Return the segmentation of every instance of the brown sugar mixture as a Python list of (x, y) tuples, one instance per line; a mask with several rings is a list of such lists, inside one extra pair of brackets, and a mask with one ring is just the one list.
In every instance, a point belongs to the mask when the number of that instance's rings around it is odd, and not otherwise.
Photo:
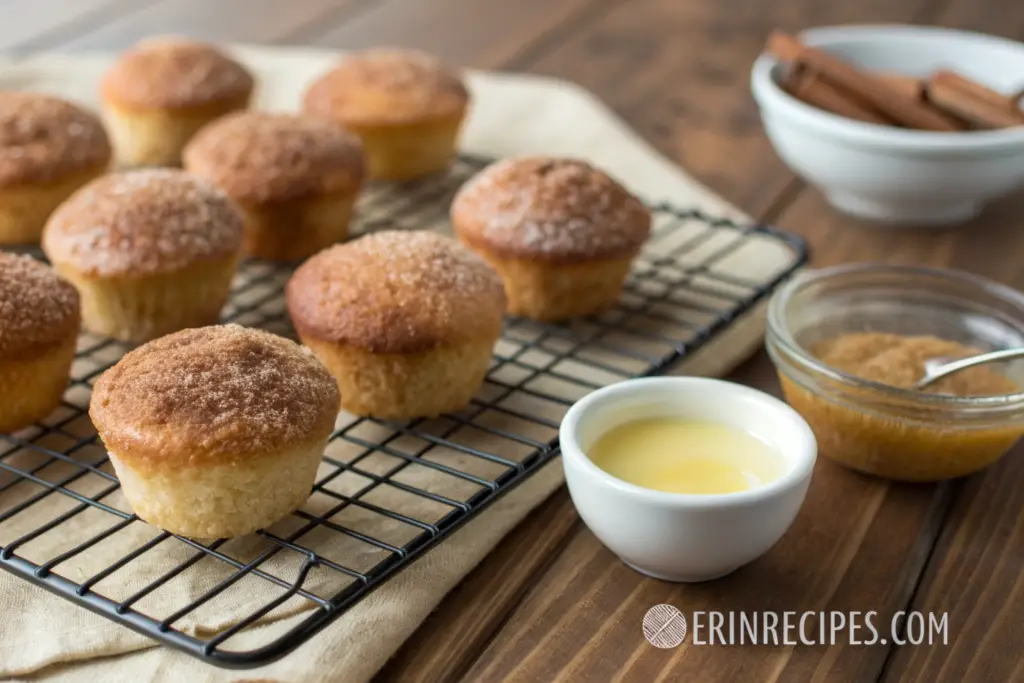
[[(980, 350), (932, 336), (907, 336), (884, 333), (869, 332), (845, 334), (819, 343), (811, 349), (813, 355), (828, 366), (866, 380), (870, 380), (900, 388), (910, 388), (925, 375), (925, 361), (941, 358), (956, 359), (979, 354)], [(1016, 393), (1021, 390), (1018, 385), (991, 367), (980, 366), (964, 370), (942, 379), (927, 387), (927, 393), (944, 394), (958, 396), (987, 396)]]
[[(865, 473), (902, 481), (934, 481), (963, 476), (991, 464), (1007, 451), (1024, 431), (1019, 419), (996, 420), (975, 418), (955, 410), (949, 411), (907, 402), (881, 403), (878, 391), (864, 387), (846, 388), (826, 377), (808, 378), (802, 381), (780, 369), (780, 379), (785, 399), (805, 418), (815, 434), (821, 454), (835, 461)], [(895, 387), (910, 388), (923, 376), (925, 361), (941, 357), (957, 358), (977, 354), (978, 349), (930, 336), (908, 336), (880, 333), (851, 333), (824, 340), (809, 349), (825, 365), (857, 377)], [(950, 376), (928, 387), (926, 393), (962, 396), (1002, 395), (1020, 392), (1018, 385), (991, 367), (979, 366)]]

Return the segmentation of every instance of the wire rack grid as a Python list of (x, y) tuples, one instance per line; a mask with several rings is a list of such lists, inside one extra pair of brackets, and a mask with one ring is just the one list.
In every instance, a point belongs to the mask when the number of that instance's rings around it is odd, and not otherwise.
[[(508, 317), (484, 386), (467, 409), (437, 419), (392, 423), (341, 414), (309, 501), (289, 518), (248, 538), (208, 542), (179, 537), (150, 526), (132, 514), (86, 412), (93, 382), (129, 349), (119, 342), (83, 333), (69, 389), (60, 408), (39, 424), (0, 438), (0, 567), (132, 629), (221, 667), (244, 668), (265, 664), (293, 650), (487, 506), (557, 456), (557, 428), (564, 410), (589, 391), (623, 379), (659, 373), (700, 347), (757, 304), (807, 259), (803, 241), (763, 226), (750, 226), (656, 205), (653, 237), (635, 266), (616, 309), (566, 325), (549, 325)], [(486, 161), (462, 156), (446, 175), (399, 187), (372, 187), (361, 201), (356, 232), (386, 228), (447, 230), (447, 207), (456, 188)], [(281, 295), (290, 268), (250, 260), (241, 266), (222, 319), (294, 337)]]

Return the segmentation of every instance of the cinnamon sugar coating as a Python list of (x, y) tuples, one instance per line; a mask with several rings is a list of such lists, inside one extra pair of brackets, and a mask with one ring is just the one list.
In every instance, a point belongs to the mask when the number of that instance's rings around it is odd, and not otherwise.
[(482, 259), (450, 238), (428, 231), (382, 231), (326, 250), (311, 258), (297, 270), (286, 286), (287, 306), (293, 322), (301, 335), (379, 353), (415, 353), (478, 339), (497, 338), (507, 303), (500, 278)]
[(263, 331), (230, 324), (184, 330), (158, 339), (129, 352), (97, 381), (90, 401), (90, 415), (105, 445), (135, 469), (183, 468), (243, 463), (326, 438), (332, 429), (341, 403), (335, 380), (308, 350), (289, 340)]
[(254, 89), (254, 79), (247, 69), (209, 44), (182, 39), (165, 38), (145, 41), (123, 53), (101, 80), (101, 89), (104, 97), (116, 103), (140, 109), (177, 108), (198, 107), (218, 102), (248, 99)]
[(75, 288), (45, 264), (27, 255), (17, 255), (0, 251), (0, 358), (7, 360), (36, 356), (77, 336), (80, 322), (79, 296)]
[(73, 104), (51, 96), (24, 92), (0, 92), (0, 187), (32, 183), (53, 182), (74, 174), (108, 166), (112, 156), (112, 148), (105, 130), (97, 117)]
[[(963, 358), (983, 352), (956, 342), (929, 336), (909, 336), (876, 332), (846, 333), (824, 340), (812, 349), (813, 354), (826, 365), (860, 378), (906, 389), (912, 389), (925, 375), (926, 361), (937, 358)], [(956, 396), (987, 396), (1016, 393), (1021, 389), (1010, 379), (987, 365), (966, 369), (937, 381), (928, 387), (927, 393), (944, 394)]]
[(304, 96), (304, 110), (307, 114), (336, 120), (347, 125), (370, 127), (409, 124), (448, 118), (460, 118), (468, 107), (469, 93), (457, 72), (432, 56), (420, 52), (390, 49), (377, 49), (351, 53), (332, 69), (311, 84)]
[(238, 112), (221, 118), (206, 126), (193, 138), (184, 151), (184, 164), (186, 169), (214, 184), (236, 200), (255, 203), (272, 203), (336, 192), (350, 194), (357, 192), (364, 178), (362, 147), (359, 139), (332, 122), (292, 115), (251, 112)]
[(84, 186), (56, 210), (47, 223), (42, 240), (44, 250), (51, 261), (70, 265), (87, 276), (142, 276), (175, 271), (196, 263), (223, 258), (239, 251), (242, 243), (243, 219), (237, 207), (219, 189), (183, 171), (168, 169), (146, 169), (106, 175)]
[(592, 260), (628, 257), (636, 253), (650, 235), (651, 215), (643, 203), (605, 173), (583, 161), (536, 156), (499, 161), (484, 169), (465, 184), (454, 199), (451, 212), (454, 227), (460, 238), (469, 244), (506, 258), (518, 258), (556, 263), (571, 263)]

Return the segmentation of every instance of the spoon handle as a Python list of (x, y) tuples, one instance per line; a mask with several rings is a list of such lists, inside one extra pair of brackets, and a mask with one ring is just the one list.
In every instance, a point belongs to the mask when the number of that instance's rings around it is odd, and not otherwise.
[(952, 374), (968, 368), (986, 364), (1020, 358), (1024, 358), (1024, 348), (1010, 348), (972, 356), (944, 364), (923, 379), (917, 384), (918, 388), (922, 388)]

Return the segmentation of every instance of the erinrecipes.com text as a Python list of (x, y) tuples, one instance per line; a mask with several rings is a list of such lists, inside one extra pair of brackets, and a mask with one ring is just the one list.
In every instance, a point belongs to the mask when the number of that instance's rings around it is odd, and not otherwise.
[(886, 620), (875, 611), (857, 612), (832, 612), (798, 611), (748, 613), (744, 612), (694, 611), (690, 620), (691, 644), (696, 645), (769, 645), (780, 646), (845, 644), (855, 646), (888, 645), (947, 645), (949, 635), (947, 613), (896, 612), (892, 619)]

